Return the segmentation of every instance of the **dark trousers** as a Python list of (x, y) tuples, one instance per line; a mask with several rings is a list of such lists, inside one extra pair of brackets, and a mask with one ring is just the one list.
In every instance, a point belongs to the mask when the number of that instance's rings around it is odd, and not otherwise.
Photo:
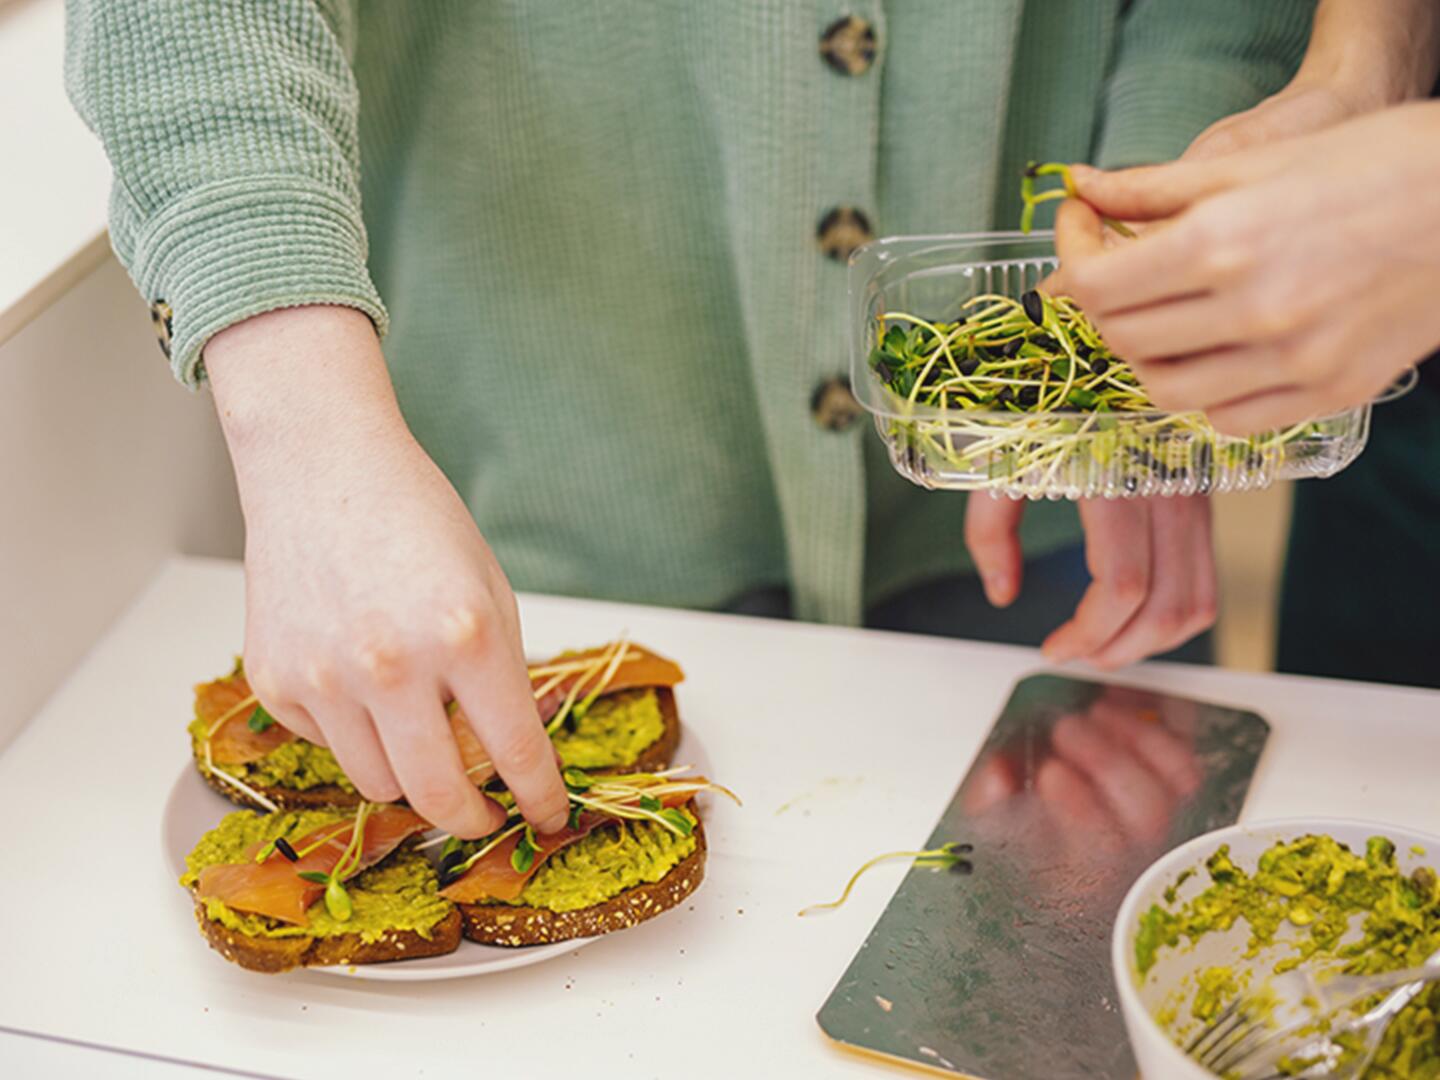
[(1375, 408), (1370, 443), (1354, 464), (1334, 478), (1297, 484), (1282, 598), (1277, 664), (1280, 671), (1440, 688), (1440, 387), (1424, 383), (1403, 399)]

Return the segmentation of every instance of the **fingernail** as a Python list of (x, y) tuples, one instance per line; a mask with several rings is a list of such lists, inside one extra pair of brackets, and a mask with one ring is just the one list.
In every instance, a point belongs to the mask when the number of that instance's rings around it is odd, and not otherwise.
[(994, 607), (1005, 607), (1012, 601), (1013, 588), (1012, 579), (1005, 573), (992, 573), (983, 576), (982, 583), (988, 600)]
[(568, 823), (568, 813), (562, 812), (543, 819), (538, 828), (542, 836), (560, 832)]

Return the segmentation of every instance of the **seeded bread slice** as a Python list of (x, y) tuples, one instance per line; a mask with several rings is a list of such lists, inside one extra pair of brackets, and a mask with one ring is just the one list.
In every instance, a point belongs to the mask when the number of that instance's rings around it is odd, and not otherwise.
[(598, 767), (592, 771), (617, 773), (652, 772), (669, 767), (672, 763), (681, 735), (681, 726), (675, 697), (672, 688), (656, 686), (655, 691), (665, 726), (660, 737), (643, 751), (633, 764), (614, 768)]
[[(269, 798), (280, 810), (350, 809), (358, 807), (361, 797), (357, 792), (348, 791), (336, 785), (319, 785), (306, 789), (301, 789), (245, 783), (254, 790)], [(201, 756), (196, 754), (196, 764), (201, 776), (210, 787), (229, 800), (242, 807), (269, 812), (269, 808), (262, 805), (244, 792), (204, 769)]]
[(197, 901), (195, 911), (201, 931), (211, 946), (225, 958), (248, 970), (266, 973), (277, 973), (300, 967), (370, 964), (442, 955), (455, 951), (461, 942), (462, 922), (459, 911), (453, 910), (433, 928), (429, 940), (413, 930), (395, 930), (372, 942), (365, 942), (358, 933), (325, 938), (306, 937), (276, 938), (255, 937), (230, 928), (207, 917), (203, 901)]
[(541, 908), (503, 904), (456, 904), (464, 921), (464, 936), (484, 944), (516, 947), (551, 943), (606, 934), (634, 926), (677, 906), (693, 893), (703, 879), (707, 850), (703, 826), (696, 825), (696, 849), (659, 881), (635, 886), (600, 904), (567, 912), (557, 912)]

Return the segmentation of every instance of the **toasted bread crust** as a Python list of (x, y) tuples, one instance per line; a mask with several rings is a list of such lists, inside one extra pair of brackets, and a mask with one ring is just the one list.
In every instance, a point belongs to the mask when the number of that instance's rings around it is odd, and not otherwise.
[(461, 939), (462, 919), (458, 910), (453, 910), (434, 927), (429, 940), (410, 930), (395, 930), (375, 942), (365, 943), (357, 933), (319, 939), (313, 937), (273, 938), (254, 937), (231, 929), (207, 917), (203, 902), (196, 900), (195, 912), (201, 931), (213, 949), (229, 960), (248, 970), (265, 973), (277, 973), (299, 967), (380, 963), (448, 954), (458, 948)]
[(664, 729), (660, 737), (642, 752), (633, 764), (612, 769), (595, 770), (618, 773), (641, 773), (652, 772), (669, 767), (672, 763), (681, 735), (681, 726), (675, 697), (672, 688), (656, 686), (655, 690), (664, 722)]
[(678, 905), (693, 893), (703, 879), (707, 850), (703, 827), (696, 826), (697, 845), (695, 850), (658, 882), (635, 886), (600, 904), (568, 912), (556, 912), (540, 908), (499, 904), (456, 904), (464, 920), (464, 935), (471, 940), (486, 944), (514, 947), (551, 943), (605, 934), (634, 926)]
[[(304, 790), (273, 786), (249, 784), (253, 789), (267, 797), (281, 810), (342, 809), (352, 809), (359, 805), (362, 797), (356, 792), (347, 791), (337, 785), (320, 785)], [(197, 769), (207, 785), (232, 802), (242, 807), (268, 812), (268, 808), (260, 804), (244, 792), (205, 770), (198, 753), (195, 757)]]

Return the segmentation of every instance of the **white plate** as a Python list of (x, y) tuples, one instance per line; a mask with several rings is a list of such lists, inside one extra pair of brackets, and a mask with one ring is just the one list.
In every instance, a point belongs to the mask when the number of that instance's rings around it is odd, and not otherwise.
[[(554, 944), (515, 948), (484, 945), (464, 939), (457, 950), (447, 955), (389, 963), (308, 968), (303, 970), (351, 978), (380, 981), (429, 981), (482, 975), (535, 964), (581, 948), (596, 938), (570, 940)], [(205, 833), (237, 806), (214, 791), (203, 781), (192, 761), (183, 768), (166, 801), (162, 822), (161, 841), (166, 861), (176, 878), (185, 872), (185, 857)], [(709, 760), (703, 747), (688, 726), (682, 729), (682, 737), (674, 759), (679, 764), (691, 765), (701, 774), (709, 776)]]

